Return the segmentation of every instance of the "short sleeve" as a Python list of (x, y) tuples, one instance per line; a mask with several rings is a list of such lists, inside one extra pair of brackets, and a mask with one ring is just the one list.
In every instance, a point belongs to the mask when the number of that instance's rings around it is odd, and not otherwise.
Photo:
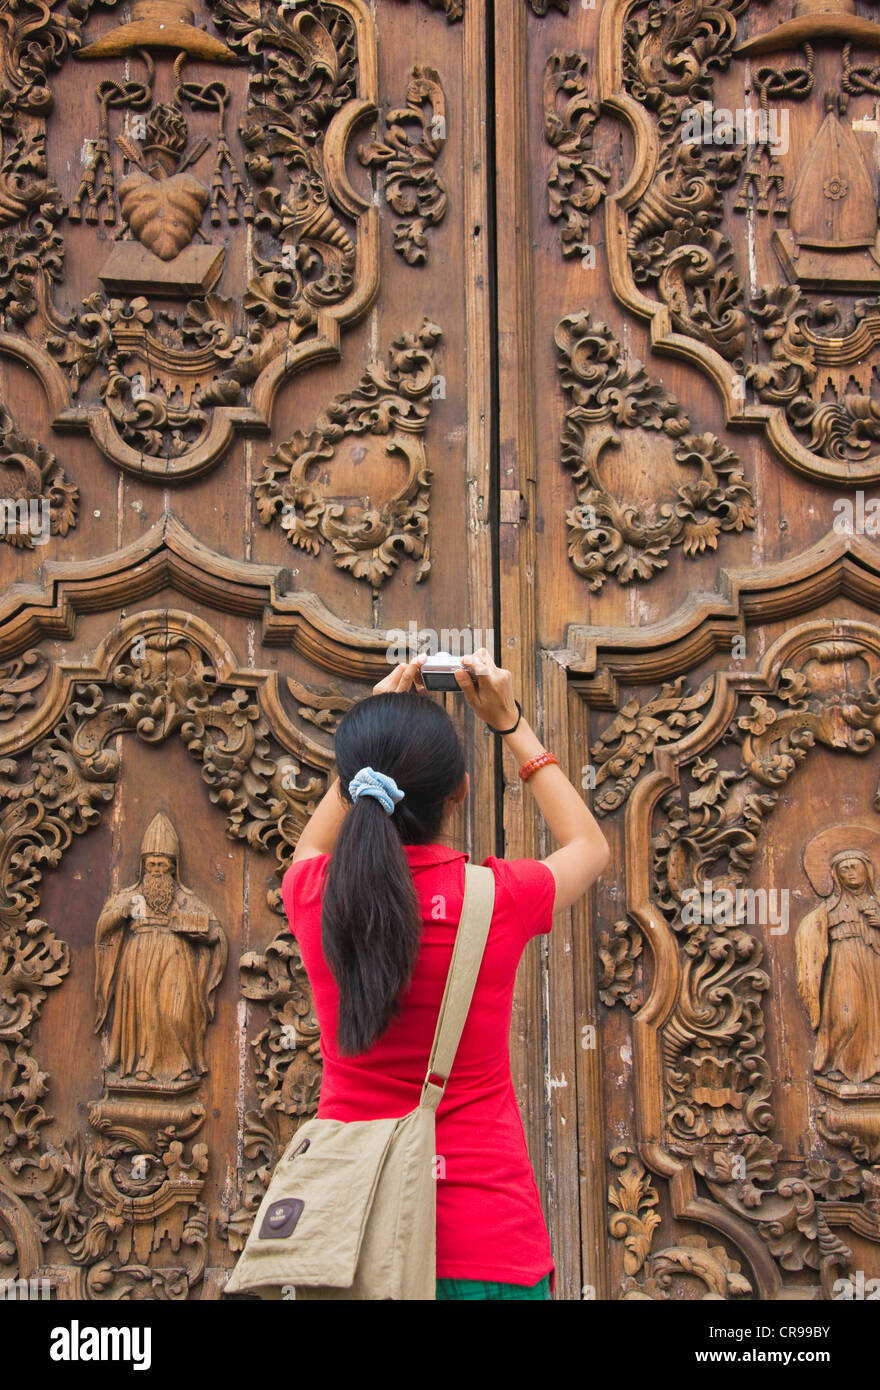
[(306, 910), (312, 907), (316, 898), (319, 902), (325, 867), (330, 855), (323, 854), (296, 861), (290, 865), (283, 876), (281, 888), (282, 902), (287, 917), (290, 932), (296, 937), (295, 921), (297, 909)]
[(556, 884), (552, 872), (542, 861), (531, 859), (505, 860), (491, 857), (483, 862), (494, 871), (497, 886), (505, 888), (511, 907), (511, 911), (522, 927), (525, 942), (536, 935), (550, 933), (556, 892)]

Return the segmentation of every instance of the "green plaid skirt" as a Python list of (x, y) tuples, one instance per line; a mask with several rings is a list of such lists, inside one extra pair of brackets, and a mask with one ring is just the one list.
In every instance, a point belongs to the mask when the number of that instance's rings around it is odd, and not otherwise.
[(495, 1300), (546, 1300), (550, 1298), (550, 1275), (546, 1274), (537, 1284), (531, 1286), (489, 1281), (456, 1279), (437, 1279), (436, 1296), (437, 1300), (463, 1300), (472, 1301)]

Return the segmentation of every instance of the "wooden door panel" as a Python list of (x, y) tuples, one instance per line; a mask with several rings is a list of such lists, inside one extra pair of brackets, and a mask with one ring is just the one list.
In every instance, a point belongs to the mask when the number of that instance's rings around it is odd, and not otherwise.
[[(282, 1145), (318, 1100), (319, 1036), (297, 948), (282, 919), (278, 881), (332, 770), (332, 732), (347, 707), (387, 671), (387, 649), (429, 629), (492, 630), (489, 239), (482, 16), (459, 22), (400, 1), (265, 5), (221, 1), (184, 20), (148, 3), (123, 20), (110, 5), (7, 8), (3, 13), (4, 112), (0, 276), (0, 396), (3, 406), (0, 640), (0, 736), (2, 740), (0, 937), (0, 1219), (3, 1277), (48, 1280), (57, 1297), (218, 1298)], [(456, 832), (480, 859), (496, 849), (492, 752), (455, 709), (481, 790)]]
[[(526, 102), (510, 100), (507, 69), (497, 77), (502, 484), (511, 494), (501, 525), (502, 629), (524, 633), (521, 675), (548, 740), (589, 794), (614, 846), (613, 868), (532, 964), (523, 995), (547, 1022), (542, 1052), (525, 1060), (526, 1086), (543, 1087), (548, 1103), (533, 1132), (566, 1296), (630, 1298), (831, 1298), (876, 1274), (878, 1239), (874, 1195), (876, 955), (869, 899), (877, 862), (873, 706), (877, 554), (870, 523), (876, 474), (874, 304), (877, 198), (872, 52), (878, 31), (866, 6), (824, 19), (805, 5), (787, 28), (782, 7), (621, 4), (538, 15), (524, 5), (497, 12), (496, 51), (510, 55)], [(538, 853), (544, 845), (505, 767), (508, 852)], [(692, 107), (705, 122), (707, 104), (743, 127), (740, 140), (682, 139)], [(860, 881), (849, 894), (830, 868), (833, 857)], [(731, 893), (738, 917), (707, 918)], [(857, 996), (862, 1023), (843, 1022)]]

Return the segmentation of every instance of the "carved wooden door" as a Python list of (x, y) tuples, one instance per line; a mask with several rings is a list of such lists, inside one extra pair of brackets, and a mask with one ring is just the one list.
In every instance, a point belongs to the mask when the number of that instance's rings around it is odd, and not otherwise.
[[(490, 345), (484, 17), (476, 10), (464, 24), (402, 0), (216, 0), (193, 10), (171, 0), (135, 0), (130, 8), (89, 0), (4, 0), (0, 7), (0, 391), (3, 407), (0, 836), (0, 1277), (63, 1298), (217, 1298), (281, 1146), (315, 1105), (320, 1079), (318, 1031), (298, 952), (283, 920), (278, 884), (299, 832), (326, 786), (337, 719), (387, 668), (388, 629), (494, 628), (490, 528)], [(495, 849), (493, 748), (479, 746), (484, 795), (458, 833), (481, 859)]]
[[(205, 0), (194, 10), (170, 0), (1, 0), (0, 33), (0, 574), (0, 1278), (62, 1298), (217, 1298), (282, 1145), (315, 1104), (320, 1078), (318, 1032), (300, 959), (280, 916), (279, 877), (330, 773), (334, 724), (385, 667), (388, 646), (452, 628), (494, 635), (532, 718), (602, 816), (616, 856), (598, 889), (523, 958), (511, 1039), (515, 1081), (566, 1298), (855, 1298), (880, 1271), (880, 841), (875, 744), (880, 674), (880, 563), (872, 532), (880, 470), (877, 22), (872, 5), (699, 4), (699, 0), (503, 0)], [(456, 831), (475, 856), (546, 852), (529, 795), (451, 700), (480, 791)]]
[[(876, 526), (880, 455), (880, 249), (877, 170), (880, 25), (875, 5), (834, 0), (776, 3), (615, 0), (560, 4), (496, 6), (502, 626), (548, 738), (582, 781), (614, 847), (613, 869), (525, 968), (521, 1018), (543, 1016), (545, 1107), (530, 1109), (532, 1151), (541, 1161), (563, 1297), (748, 1299), (865, 1298), (880, 1273), (880, 804), (876, 742), (880, 685), (880, 560)], [(534, 817), (506, 768), (507, 853), (540, 849)], [(534, 1037), (520, 1029), (521, 1075), (534, 1063)]]

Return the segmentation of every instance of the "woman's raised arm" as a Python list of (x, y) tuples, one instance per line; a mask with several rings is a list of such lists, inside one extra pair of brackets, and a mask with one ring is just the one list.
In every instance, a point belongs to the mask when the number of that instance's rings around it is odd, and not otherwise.
[[(561, 847), (542, 860), (552, 872), (556, 883), (554, 911), (562, 910), (580, 898), (605, 869), (610, 859), (610, 851), (606, 838), (585, 802), (558, 765), (547, 764), (530, 773), (527, 785), (534, 793), (536, 802), (549, 830)], [(493, 729), (502, 730), (518, 725), (514, 731), (504, 735), (504, 741), (521, 766), (546, 750), (524, 718), (518, 715), (510, 672), (497, 666), (485, 648), (463, 659), (463, 663), (477, 678), (476, 688), (467, 673), (457, 673), (457, 680), (471, 708)]]

